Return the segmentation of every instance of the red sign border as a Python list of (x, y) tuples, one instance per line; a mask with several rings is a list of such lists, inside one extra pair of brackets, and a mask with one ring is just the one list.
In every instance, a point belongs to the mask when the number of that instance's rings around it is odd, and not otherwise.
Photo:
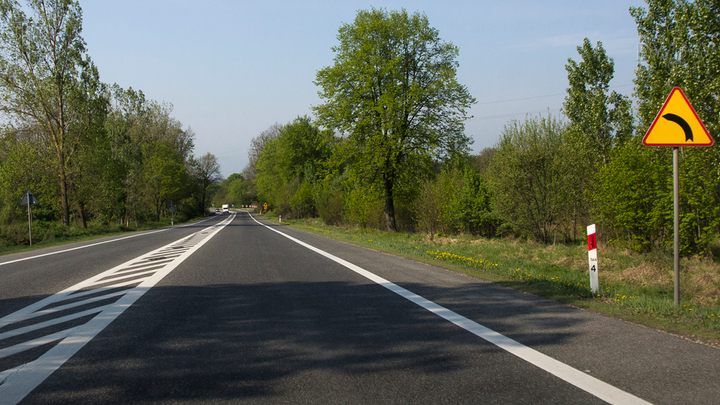
[[(654, 120), (653, 123), (646, 133), (643, 139), (643, 145), (648, 146), (682, 147), (688, 146), (693, 147), (709, 147), (714, 145), (714, 140), (700, 118), (680, 87), (674, 87), (664, 103), (661, 109)], [(647, 143), (646, 141), (648, 137), (658, 121), (661, 117), (663, 112), (667, 106), (675, 91), (679, 91), (682, 96), (697, 120), (700, 124), (710, 140), (710, 144), (689, 144), (685, 143), (679, 144), (667, 144)]]

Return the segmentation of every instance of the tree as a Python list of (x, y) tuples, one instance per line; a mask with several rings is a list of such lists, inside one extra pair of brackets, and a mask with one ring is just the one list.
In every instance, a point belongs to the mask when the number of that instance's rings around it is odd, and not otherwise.
[(330, 150), (325, 141), (326, 134), (322, 131), (306, 117), (298, 117), (294, 121), (283, 126), (279, 133), (273, 138), (264, 142), (262, 151), (259, 155), (255, 164), (255, 179), (258, 195), (261, 199), (268, 202), (279, 214), (284, 215), (291, 213), (298, 217), (316, 214), (313, 197), (312, 185), (317, 179), (317, 175), (326, 161), (330, 156)]
[(211, 153), (209, 152), (198, 159), (192, 159), (192, 165), (194, 169), (194, 174), (200, 186), (201, 196), (201, 209), (204, 214), (207, 205), (206, 204), (206, 196), (208, 187), (222, 180), (219, 163), (217, 162), (217, 158)]
[(234, 204), (239, 204), (248, 205), (253, 202), (249, 193), (249, 183), (241, 174), (233, 174), (228, 178), (227, 195), (229, 199), (227, 201)]
[(267, 143), (278, 137), (284, 126), (276, 122), (256, 137), (251, 140), (251, 145), (248, 151), (248, 156), (249, 162), (244, 171), (244, 177), (250, 181), (254, 181), (256, 174), (256, 168), (257, 162)]
[(147, 160), (144, 166), (143, 178), (147, 197), (155, 209), (155, 216), (159, 222), (164, 207), (169, 203), (171, 198), (181, 199), (183, 189), (188, 184), (186, 172), (181, 160), (181, 156), (166, 143), (158, 142), (146, 145), (146, 150)]
[[(617, 240), (637, 250), (649, 250), (659, 245), (672, 246), (672, 160), (670, 148), (649, 148), (641, 146), (641, 134), (645, 134), (674, 86), (681, 87), (710, 133), (717, 134), (720, 129), (720, 27), (718, 21), (720, 6), (716, 0), (647, 0), (647, 8), (631, 8), (630, 13), (635, 18), (641, 43), (641, 61), (636, 72), (635, 91), (638, 101), (639, 124), (635, 144), (621, 148), (618, 152), (618, 162), (599, 172), (601, 183), (598, 189), (598, 214), (606, 221)], [(683, 148), (680, 167), (680, 226), (682, 254), (713, 254), (710, 245), (720, 231), (720, 151), (717, 147), (707, 148)]]
[(80, 95), (82, 101), (75, 106), (78, 118), (69, 129), (69, 132), (77, 132), (78, 142), (75, 159), (69, 163), (68, 174), (70, 190), (73, 197), (73, 205), (79, 214), (83, 229), (86, 228), (94, 204), (97, 208), (98, 191), (106, 188), (104, 166), (110, 157), (110, 149), (109, 140), (104, 130), (104, 124), (107, 116), (109, 104), (106, 86), (100, 81), (97, 69), (93, 66), (83, 72), (80, 90), (82, 91)]
[(642, 145), (639, 138), (620, 147), (616, 152), (614, 159), (598, 171), (596, 187), (593, 196), (596, 213), (599, 221), (607, 231), (610, 241), (638, 251), (649, 251), (660, 241), (672, 234), (665, 229), (665, 225), (672, 222), (672, 179), (672, 167), (657, 148), (649, 148)]
[(609, 92), (609, 83), (614, 74), (614, 62), (606, 54), (601, 42), (597, 41), (597, 47), (594, 49), (589, 39), (585, 38), (583, 46), (576, 48), (582, 59), (579, 63), (569, 59), (566, 68), (570, 86), (567, 90), (564, 106), (564, 112), (571, 122), (573, 130), (578, 133), (596, 154), (599, 158), (601, 164), (606, 164), (614, 147), (625, 142), (633, 134), (633, 119), (630, 102), (627, 97), (619, 94), (614, 91)]
[(563, 183), (574, 175), (567, 170), (560, 153), (562, 147), (564, 127), (556, 118), (528, 118), (523, 122), (515, 121), (505, 126), (488, 171), (488, 178), (495, 209), (499, 217), (521, 235), (532, 237), (543, 242), (549, 242), (560, 220), (566, 198), (563, 192)]
[[(102, 191), (105, 195), (107, 217), (125, 220), (127, 226), (133, 219), (137, 222), (149, 205), (146, 200), (147, 176), (152, 174), (146, 170), (146, 166), (156, 163), (151, 162), (159, 144), (171, 149), (178, 162), (182, 167), (183, 181), (188, 181), (182, 187), (185, 192), (191, 180), (187, 175), (192, 169), (192, 157), (195, 133), (189, 128), (185, 130), (179, 121), (171, 117), (172, 105), (146, 99), (143, 93), (130, 88), (126, 90), (114, 85), (107, 96), (110, 100), (110, 110), (106, 119), (104, 129), (107, 135), (111, 153), (103, 168), (108, 177), (108, 181)], [(178, 212), (182, 211), (194, 216), (200, 204), (201, 195), (196, 201), (188, 202), (189, 208), (178, 207)], [(158, 210), (151, 215), (157, 218)], [(199, 186), (195, 189), (200, 193)]]
[(69, 197), (70, 176), (69, 169), (79, 145), (82, 132), (70, 130), (79, 119), (80, 104), (86, 100), (81, 84), (87, 70), (94, 68), (88, 57), (84, 59), (85, 43), (81, 37), (82, 13), (78, 2), (70, 0), (30, 0), (27, 7), (35, 16), (27, 17), (21, 6), (15, 0), (1, 0), (0, 5), (0, 94), (2, 98), (0, 109), (25, 125), (36, 126), (52, 149), (60, 194), (63, 225), (69, 225), (70, 202)]
[(279, 135), (279, 168), (285, 181), (289, 181), (295, 178), (299, 178), (304, 181), (313, 182), (315, 175), (330, 156), (330, 150), (325, 141), (325, 134), (312, 122), (308, 116), (297, 118), (283, 127)]
[(460, 85), (456, 79), (458, 48), (440, 39), (438, 31), (430, 26), (426, 15), (417, 13), (410, 15), (404, 10), (389, 12), (372, 8), (368, 11), (359, 11), (353, 23), (341, 26), (338, 33), (339, 45), (331, 49), (335, 52), (334, 64), (319, 71), (315, 83), (321, 88), (319, 95), (326, 103), (313, 107), (320, 124), (343, 135), (345, 139), (338, 152), (339, 159), (347, 162), (364, 184), (379, 184), (384, 193), (384, 218), (388, 232), (396, 232), (395, 207), (395, 191), (403, 175), (418, 170), (418, 164), (467, 150), (470, 140), (464, 133), (464, 120), (468, 118), (467, 109), (475, 102), (465, 86)]
[(720, 58), (720, 25), (718, 21), (720, 6), (716, 0), (647, 0), (648, 8), (631, 8), (630, 12), (636, 21), (641, 42), (641, 61), (636, 72), (635, 91), (638, 101), (638, 109), (643, 133), (651, 124), (660, 108), (674, 86), (678, 86), (682, 88), (698, 114), (711, 134), (716, 134), (720, 132)]
[(425, 180), (422, 185), (419, 196), (416, 202), (416, 209), (418, 220), (418, 225), (420, 229), (426, 232), (432, 241), (442, 225), (443, 198), (445, 191), (442, 186), (442, 182), (429, 180)]

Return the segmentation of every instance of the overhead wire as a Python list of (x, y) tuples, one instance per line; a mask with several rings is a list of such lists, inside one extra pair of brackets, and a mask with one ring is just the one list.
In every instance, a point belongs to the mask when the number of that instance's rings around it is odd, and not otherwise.
[[(514, 113), (510, 113), (490, 116), (474, 117), (468, 120), (469, 121), (492, 119), (513, 117), (518, 115), (539, 114), (546, 112), (558, 112), (562, 109), (547, 109), (540, 111), (530, 111)], [(520, 98), (477, 103), (477, 105), (486, 105), (503, 103), (536, 99), (554, 97), (565, 95), (567, 93), (558, 93), (555, 94), (536, 96)], [(623, 85), (611, 86), (608, 88), (613, 89), (633, 86), (633, 84), (625, 84)]]

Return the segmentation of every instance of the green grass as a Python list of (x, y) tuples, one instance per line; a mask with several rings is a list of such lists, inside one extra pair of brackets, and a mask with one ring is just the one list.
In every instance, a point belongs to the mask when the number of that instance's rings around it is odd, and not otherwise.
[[(401, 233), (390, 234), (376, 230), (348, 227), (336, 227), (326, 226), (316, 220), (283, 220), (282, 224), (363, 246), (446, 268), (571, 305), (682, 335), (716, 345), (720, 345), (720, 263), (692, 258), (682, 260), (681, 294), (681, 308), (675, 309), (672, 276), (672, 258), (662, 253), (640, 254), (600, 244), (599, 251), (600, 294), (592, 294), (589, 287), (587, 247), (585, 242), (546, 245), (512, 239), (487, 239), (464, 236), (441, 237), (431, 241), (425, 235)], [(266, 218), (277, 222), (276, 216)]]

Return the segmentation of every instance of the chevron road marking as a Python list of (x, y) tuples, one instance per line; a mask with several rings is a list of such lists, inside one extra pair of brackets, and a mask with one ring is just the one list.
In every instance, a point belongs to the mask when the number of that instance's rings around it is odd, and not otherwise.
[(0, 371), (0, 405), (14, 405), (19, 402), (145, 293), (194, 253), (234, 219), (234, 214), (223, 221), (104, 272), (0, 319), (0, 359), (54, 344), (34, 360)]

